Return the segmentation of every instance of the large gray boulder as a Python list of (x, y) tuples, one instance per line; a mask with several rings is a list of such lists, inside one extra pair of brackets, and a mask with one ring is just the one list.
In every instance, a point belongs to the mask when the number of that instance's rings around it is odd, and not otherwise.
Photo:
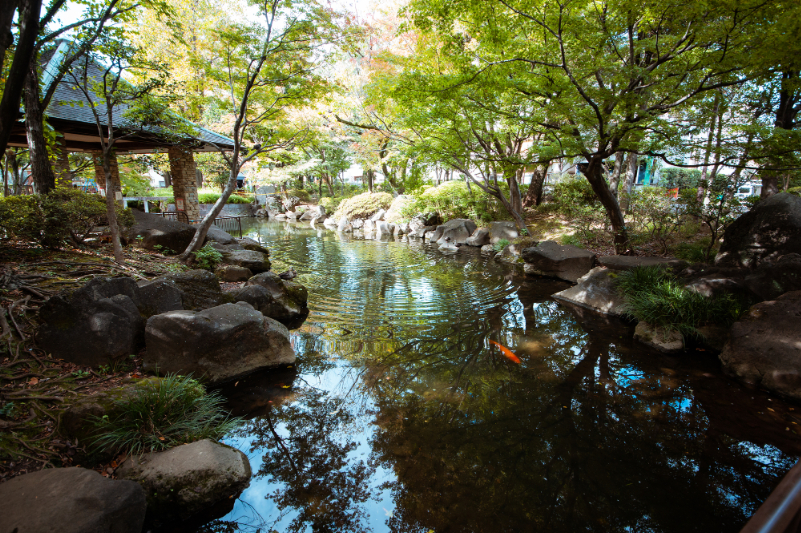
[(761, 302), (751, 307), (747, 314), (732, 326), (729, 335), (729, 339), (719, 357), (723, 365), (724, 372), (743, 381), (754, 384), (790, 398), (801, 400), (801, 326), (801, 291), (793, 291), (780, 296), (776, 300)]
[(154, 316), (147, 321), (145, 336), (147, 349), (143, 361), (145, 370), (165, 373), (192, 374), (196, 377), (213, 384), (232, 380), (260, 369), (293, 362), (296, 357), (289, 341), (289, 333), (285, 326), (259, 312), (247, 303), (241, 302), (235, 304), (225, 304), (199, 312), (187, 311), (176, 311)]
[[(213, 225), (209, 227), (206, 238), (209, 242), (210, 241), (225, 245), (236, 244), (237, 242), (235, 238), (231, 235), (225, 231)], [(197, 228), (198, 224), (193, 227)]]
[(215, 270), (215, 274), (221, 281), (228, 282), (241, 282), (246, 281), (253, 276), (253, 272), (249, 269), (245, 267), (234, 265), (220, 265)]
[(421, 213), (412, 218), (410, 222), (410, 230), (414, 231), (418, 231), (426, 227), (435, 227), (441, 223), (441, 218), (438, 213), (434, 212), (428, 213)]
[(376, 228), (376, 222), (371, 219), (367, 219), (366, 221), (365, 219), (361, 228), (364, 233), (372, 233)]
[(49, 299), (40, 309), (39, 316), (42, 323), (37, 334), (37, 340), (40, 347), (57, 358), (80, 365), (94, 366), (109, 365), (132, 354), (136, 354), (142, 346), (144, 322), (140, 308), (139, 289), (134, 279), (124, 277), (120, 278), (96, 278), (71, 294), (64, 292)]
[(214, 274), (206, 270), (197, 269), (189, 271), (166, 275), (156, 279), (166, 282), (180, 291), (183, 309), (194, 310), (207, 309), (229, 301), (224, 295), (217, 279)]
[(550, 277), (554, 277), (575, 283), (580, 278), (592, 269), (595, 259), (595, 254), (586, 250), (571, 245), (561, 245), (553, 241), (543, 241), (536, 246), (523, 249), (521, 255), (525, 262), (531, 265), (528, 272)]
[(748, 212), (741, 216), (726, 228), (720, 250), (715, 259), (715, 264), (722, 266), (738, 266), (752, 268), (775, 261), (784, 254), (801, 253), (801, 198), (787, 193), (779, 193), (759, 202)]
[(323, 224), (326, 228), (331, 229), (336, 229), (338, 226), (338, 222), (336, 219), (329, 217), (324, 220)]
[(620, 317), (626, 316), (624, 298), (616, 291), (614, 274), (611, 270), (597, 266), (577, 280), (577, 284), (553, 295), (554, 299), (570, 303), (603, 315), (610, 315)]
[(91, 470), (76, 467), (66, 468), (51, 468), (23, 475), (0, 484), (0, 532), (11, 533), (141, 533), (146, 513), (146, 502), (145, 491), (134, 481), (108, 479)]
[(667, 331), (660, 327), (654, 326), (646, 322), (639, 322), (635, 328), (634, 339), (639, 342), (659, 351), (666, 354), (677, 354), (682, 352), (685, 348), (684, 339), (681, 333), (677, 331)]
[(116, 472), (118, 478), (138, 483), (147, 495), (148, 515), (162, 521), (179, 519), (184, 520), (219, 501), (237, 497), (250, 483), (251, 469), (248, 459), (242, 452), (228, 446), (206, 439), (183, 445), (161, 452), (148, 453), (141, 456), (134, 455), (127, 459)]
[(276, 274), (272, 272), (267, 272), (256, 275), (249, 279), (245, 287), (233, 290), (228, 293), (235, 301), (242, 301), (250, 304), (265, 315), (285, 323), (294, 325), (296, 321), (305, 319), (308, 314), (308, 291), (304, 286), (296, 282), (282, 279)]
[(468, 246), (481, 247), (490, 243), (490, 233), (488, 228), (478, 228), (465, 242)]
[(311, 221), (318, 218), (321, 224), (327, 215), (325, 207), (320, 205), (314, 205), (308, 207), (308, 209), (304, 212), (300, 218), (300, 220), (307, 221)]
[(271, 267), (271, 263), (267, 256), (261, 252), (249, 250), (233, 250), (231, 251), (222, 252), (223, 260), (224, 264), (234, 265), (248, 269), (255, 273), (269, 271)]
[(375, 223), (376, 222), (383, 220), (384, 217), (386, 213), (385, 209), (381, 208), (375, 213), (371, 216), (369, 220)]
[(495, 221), (490, 224), (489, 231), (490, 244), (495, 244), (501, 240), (506, 240), (510, 242), (516, 239), (520, 236), (515, 223), (508, 221)]
[(453, 219), (437, 227), (434, 235), (431, 240), (439, 245), (446, 244), (456, 245), (460, 244), (464, 244), (477, 228), (476, 223), (468, 219)]
[(353, 230), (353, 229), (348, 218), (347, 217), (343, 217), (338, 221), (337, 230), (339, 232), (349, 232)]
[(266, 247), (262, 246), (259, 242), (251, 238), (247, 237), (243, 237), (239, 238), (234, 239), (243, 249), (248, 250), (260, 252), (268, 256), (270, 255), (270, 251)]
[(145, 318), (166, 312), (183, 309), (182, 296), (182, 292), (172, 284), (162, 279), (147, 281), (142, 281), (138, 283), (139, 301), (138, 307), (141, 313)]
[(610, 256), (602, 256), (597, 258), (600, 265), (611, 270), (624, 271), (640, 267), (662, 266), (673, 269), (677, 271), (686, 267), (688, 263), (679, 259), (645, 256), (633, 256), (614, 255)]
[(376, 224), (376, 231), (379, 236), (389, 236), (393, 234), (395, 225), (389, 223), (385, 221), (378, 221)]
[(135, 220), (134, 224), (127, 233), (130, 240), (141, 238), (141, 243), (146, 249), (155, 250), (157, 245), (161, 251), (170, 251), (174, 253), (179, 253), (185, 250), (191, 241), (195, 233), (195, 228), (187, 224), (136, 210), (132, 210)]

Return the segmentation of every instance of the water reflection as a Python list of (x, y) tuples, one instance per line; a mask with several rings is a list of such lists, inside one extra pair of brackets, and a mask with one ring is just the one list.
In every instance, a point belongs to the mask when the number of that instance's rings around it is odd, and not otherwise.
[[(357, 240), (305, 227), (266, 224), (251, 232), (272, 248), (273, 257), (296, 269), (310, 290), (311, 316), (292, 339), (300, 358), (294, 367), (254, 376), (224, 389), (233, 410), (250, 418), (230, 439), (250, 455), (255, 479), (224, 522), (227, 531), (246, 530), (240, 517), (251, 505), (265, 531), (481, 532), (486, 531), (737, 531), (801, 452), (794, 426), (795, 407), (741, 387), (722, 376), (715, 361), (700, 354), (674, 359), (635, 347), (626, 325), (593, 321), (548, 299), (561, 285), (548, 280), (522, 280), (475, 253), (446, 256), (419, 244)], [(507, 346), (522, 360), (519, 366), (505, 358), (488, 340)]]

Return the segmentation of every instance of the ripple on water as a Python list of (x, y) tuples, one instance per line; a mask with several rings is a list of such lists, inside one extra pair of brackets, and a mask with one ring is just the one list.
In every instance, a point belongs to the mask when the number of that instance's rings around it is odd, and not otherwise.
[(415, 246), (393, 241), (357, 240), (340, 240), (334, 233), (326, 233), (320, 238), (314, 230), (297, 229), (307, 238), (287, 237), (281, 233), (263, 232), (260, 239), (270, 248), (272, 257), (281, 258), (282, 263), (298, 272), (301, 280), (309, 289), (310, 323), (328, 328), (341, 327), (369, 338), (393, 336), (401, 332), (404, 336), (431, 332), (445, 311), (456, 323), (474, 320), (486, 312), (515, 300), (516, 287), (498, 276), (487, 281), (484, 269), (496, 267), (484, 261), (465, 263), (458, 269), (443, 267), (443, 262), (459, 263), (457, 258), (444, 258), (433, 246)]

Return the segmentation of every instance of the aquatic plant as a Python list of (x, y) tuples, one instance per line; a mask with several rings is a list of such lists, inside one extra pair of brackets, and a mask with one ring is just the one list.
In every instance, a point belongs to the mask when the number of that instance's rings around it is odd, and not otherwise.
[(168, 375), (162, 378), (149, 379), (139, 383), (132, 393), (115, 402), (108, 414), (94, 419), (96, 435), (91, 444), (95, 449), (136, 454), (164, 450), (178, 445), (203, 439), (217, 440), (240, 424), (241, 419), (229, 417), (222, 407), (224, 400), (218, 393), (207, 393), (202, 384), (188, 376)]
[(709, 324), (729, 327), (747, 308), (747, 304), (729, 293), (708, 297), (687, 288), (666, 268), (657, 266), (640, 267), (618, 274), (616, 285), (619, 292), (624, 296), (626, 312), (630, 317), (662, 328), (666, 331), (677, 331), (686, 336), (699, 336), (698, 328)]

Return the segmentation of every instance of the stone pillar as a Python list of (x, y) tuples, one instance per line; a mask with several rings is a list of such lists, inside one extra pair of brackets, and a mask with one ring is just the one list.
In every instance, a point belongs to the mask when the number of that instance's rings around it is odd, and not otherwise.
[(72, 187), (72, 183), (73, 175), (70, 171), (69, 160), (69, 153), (63, 136), (57, 138), (57, 156), (55, 164), (56, 183), (56, 187)]
[[(112, 183), (111, 187), (106, 187), (105, 173), (103, 167), (102, 152), (93, 152), (92, 154), (95, 172), (95, 179), (98, 187), (104, 189), (107, 194), (114, 194), (117, 192), (121, 192), (121, 187), (118, 164), (116, 155), (113, 151), (109, 162), (111, 175), (111, 179)], [(123, 204), (121, 197), (118, 203)]]
[(177, 210), (185, 212), (189, 222), (193, 223), (200, 220), (200, 213), (198, 199), (196, 175), (196, 164), (191, 150), (178, 146), (169, 148), (168, 153), (170, 164), (170, 171), (172, 182), (173, 192)]

